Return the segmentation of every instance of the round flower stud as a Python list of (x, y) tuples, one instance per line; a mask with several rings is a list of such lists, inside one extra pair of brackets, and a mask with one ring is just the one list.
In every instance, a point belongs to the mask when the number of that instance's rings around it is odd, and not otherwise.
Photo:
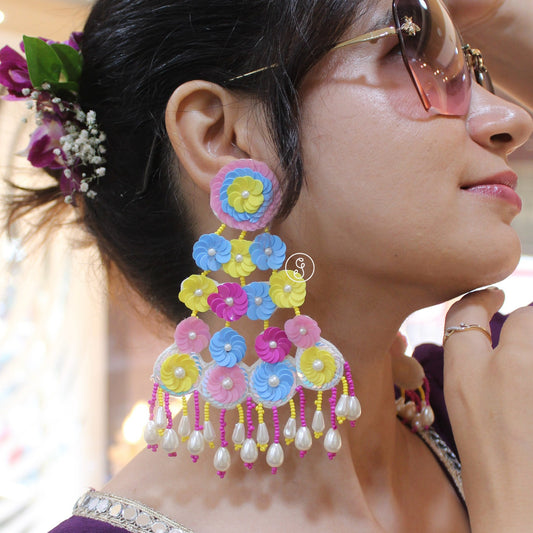
[(333, 355), (327, 350), (317, 346), (313, 346), (297, 354), (297, 361), (298, 371), (302, 376), (302, 381), (306, 382), (312, 388), (319, 390), (325, 390), (331, 387), (336, 379), (338, 372), (338, 364)]
[(282, 267), (285, 260), (286, 247), (285, 243), (277, 236), (268, 233), (264, 233), (257, 236), (250, 247), (250, 254), (255, 265), (261, 270), (276, 270)]
[(208, 325), (202, 320), (197, 317), (190, 317), (183, 320), (177, 325), (174, 335), (175, 342), (179, 350), (188, 353), (198, 353), (208, 346), (210, 338), (210, 333)]
[(231, 241), (231, 259), (223, 265), (224, 271), (232, 277), (236, 278), (245, 277), (247, 276), (256, 269), (256, 267), (252, 260), (249, 250), (252, 241), (241, 239), (235, 239)]
[(160, 368), (161, 383), (166, 390), (177, 395), (181, 395), (186, 394), (192, 390), (200, 374), (197, 362), (193, 357), (187, 354), (173, 354), (164, 360)]
[(215, 282), (206, 276), (197, 275), (193, 275), (182, 282), (181, 290), (179, 294), (179, 300), (185, 304), (190, 310), (198, 312), (204, 312), (209, 310), (209, 305), (207, 301), (208, 296), (217, 291)]
[(307, 315), (299, 315), (286, 321), (284, 326), (284, 330), (289, 340), (299, 348), (309, 348), (315, 345), (319, 341), (321, 332), (317, 322)]
[(251, 378), (251, 384), (252, 394), (257, 401), (268, 407), (281, 405), (290, 399), (294, 393), (296, 382), (296, 373), (293, 363), (289, 361), (285, 361), (273, 364), (262, 362), (254, 368)]
[(269, 327), (260, 334), (257, 337), (255, 341), (255, 349), (259, 358), (268, 363), (277, 363), (282, 361), (290, 351), (292, 345), (284, 331), (276, 327)]
[(268, 282), (253, 282), (243, 287), (243, 288), (247, 295), (248, 299), (248, 306), (247, 315), (250, 320), (269, 320), (276, 309), (276, 305), (272, 301), (269, 295), (270, 286)]
[(202, 235), (194, 245), (193, 250), (193, 257), (197, 265), (204, 271), (217, 271), (225, 263), (231, 259), (231, 244), (227, 239), (217, 234), (214, 233)]
[(247, 384), (248, 380), (246, 371), (238, 365), (229, 368), (221, 366), (215, 364), (206, 370), (202, 383), (202, 390), (204, 395), (212, 403), (221, 408), (230, 409), (242, 402), (246, 395), (247, 391)]
[(248, 298), (246, 293), (240, 285), (236, 283), (225, 283), (218, 286), (218, 292), (209, 295), (208, 302), (213, 312), (220, 318), (226, 321), (236, 321), (246, 314), (248, 306)]
[(291, 271), (284, 270), (272, 273), (270, 280), (270, 289), (269, 293), (272, 300), (278, 308), (288, 308), (299, 307), (304, 303), (306, 294), (306, 283), (298, 272), (290, 270)]
[(277, 178), (264, 163), (251, 160), (237, 160), (222, 168), (211, 182), (211, 194), (210, 205), (216, 216), (224, 223), (230, 227), (248, 231), (258, 230), (268, 225), (276, 213), (281, 201), (281, 194)]
[(244, 358), (246, 351), (246, 346), (245, 339), (233, 329), (228, 327), (225, 327), (213, 335), (209, 347), (213, 360), (217, 362), (220, 366), (227, 367), (233, 367)]

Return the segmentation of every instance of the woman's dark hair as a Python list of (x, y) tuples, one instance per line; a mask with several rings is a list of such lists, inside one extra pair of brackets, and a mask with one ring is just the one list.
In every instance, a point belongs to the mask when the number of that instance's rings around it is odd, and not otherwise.
[[(97, 0), (85, 26), (82, 47), (84, 62), (79, 101), (85, 110), (94, 110), (100, 125), (107, 135), (107, 174), (94, 189), (99, 193), (94, 201), (79, 198), (82, 221), (95, 238), (104, 259), (116, 265), (134, 287), (154, 306), (172, 320), (177, 320), (184, 312), (177, 296), (180, 281), (195, 270), (191, 257), (192, 237), (190, 221), (176, 185), (175, 167), (164, 126), (165, 107), (175, 88), (189, 80), (204, 79), (257, 99), (268, 120), (272, 142), (278, 154), (284, 174), (284, 194), (279, 216), (285, 217), (297, 201), (304, 177), (299, 135), (298, 90), (305, 75), (342, 36), (354, 20), (359, 0)], [(11, 206), (12, 221), (32, 207), (47, 205), (55, 212), (62, 200), (58, 187), (17, 199)], [(279, 66), (250, 76), (238, 76), (274, 63)]]

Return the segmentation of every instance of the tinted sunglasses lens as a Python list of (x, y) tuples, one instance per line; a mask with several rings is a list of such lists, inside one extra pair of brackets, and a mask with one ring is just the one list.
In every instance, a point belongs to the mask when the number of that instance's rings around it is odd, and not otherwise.
[(446, 9), (439, 0), (393, 0), (395, 23), (400, 30), (399, 38), (406, 64), (426, 109), (433, 109), (439, 113), (447, 115), (465, 115), (469, 108), (471, 93), (471, 78), (459, 35)]

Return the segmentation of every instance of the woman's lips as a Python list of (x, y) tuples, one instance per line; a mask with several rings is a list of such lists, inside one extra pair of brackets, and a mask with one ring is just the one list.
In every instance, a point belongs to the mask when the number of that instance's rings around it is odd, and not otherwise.
[(515, 192), (511, 186), (499, 183), (489, 183), (477, 185), (463, 189), (467, 192), (500, 199), (503, 200), (512, 205), (520, 212), (522, 207), (522, 202), (520, 196)]

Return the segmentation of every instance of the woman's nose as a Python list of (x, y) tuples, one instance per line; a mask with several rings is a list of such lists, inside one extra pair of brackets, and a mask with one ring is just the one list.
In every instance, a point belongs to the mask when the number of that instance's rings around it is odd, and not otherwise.
[(490, 93), (475, 83), (473, 83), (472, 99), (466, 123), (467, 130), (474, 141), (486, 148), (503, 156), (508, 155), (526, 142), (533, 132), (533, 120), (529, 113), (521, 107)]

